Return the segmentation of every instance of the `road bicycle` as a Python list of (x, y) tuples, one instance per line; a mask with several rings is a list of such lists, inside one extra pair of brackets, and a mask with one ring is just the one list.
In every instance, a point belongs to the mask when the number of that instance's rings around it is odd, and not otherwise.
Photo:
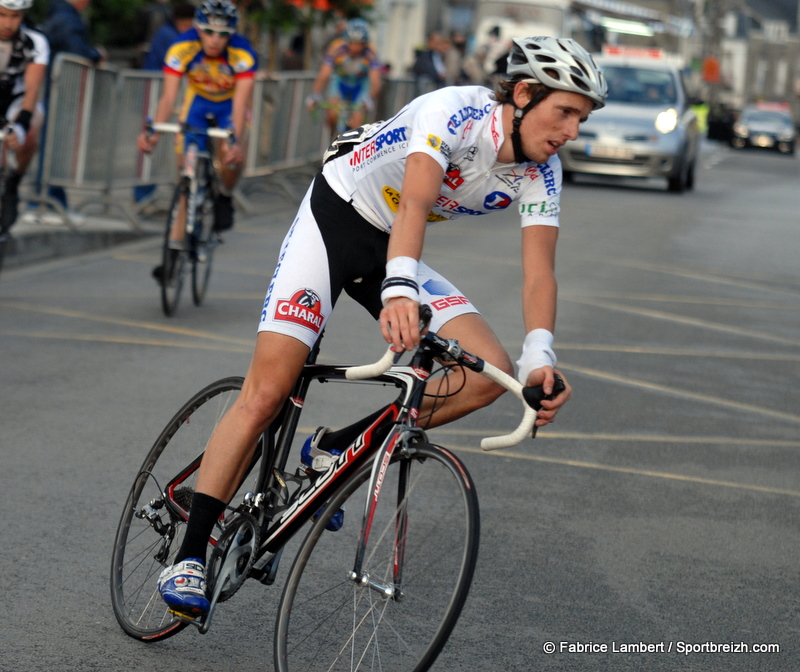
[[(446, 398), (451, 381), (463, 368), (481, 373), (522, 399), (525, 411), (518, 429), (506, 436), (482, 439), (485, 451), (515, 445), (531, 434), (543, 394), (541, 388), (525, 388), (498, 368), (463, 350), (456, 342), (428, 332), (406, 365), (389, 349), (379, 362), (364, 366), (317, 365), (318, 341), (279, 416), (259, 440), (248, 474), (211, 535), (207, 577), (210, 612), (196, 621), (170, 611), (157, 592), (157, 575), (170, 564), (183, 536), (197, 472), (208, 437), (242, 387), (242, 378), (233, 377), (215, 381), (189, 400), (162, 431), (137, 474), (124, 507), (115, 540), (111, 570), (111, 599), (117, 620), (128, 635), (144, 642), (164, 640), (191, 624), (206, 633), (219, 604), (231, 598), (248, 578), (270, 586), (275, 580), (282, 553), (291, 537), (306, 532), (285, 581), (277, 613), (274, 640), (275, 668), (280, 672), (304, 670), (428, 670), (447, 641), (465, 602), (475, 568), (479, 541), (479, 512), (475, 485), (462, 461), (445, 448), (430, 443), (420, 425), (427, 382), (439, 378), (438, 404)], [(328, 466), (290, 468), (290, 458), (299, 418), (312, 383), (365, 382), (399, 389), (396, 399), (349, 428), (352, 433), (343, 444), (348, 447)], [(336, 532), (328, 529), (333, 517), (346, 508), (344, 523)]]
[(16, 168), (16, 157), (14, 152), (7, 150), (5, 146), (5, 139), (7, 124), (4, 120), (0, 120), (0, 270), (2, 270), (4, 260), (10, 241), (9, 227), (3, 226), (2, 207), (2, 196), (5, 192), (7, 176)]
[[(213, 230), (215, 201), (218, 189), (218, 179), (213, 156), (213, 139), (228, 139), (232, 144), (235, 140), (232, 130), (211, 127), (205, 128), (195, 128), (182, 123), (147, 123), (146, 132), (183, 133), (187, 139), (184, 155), (184, 165), (170, 205), (163, 241), (159, 282), (162, 308), (166, 316), (175, 315), (185, 280), (191, 268), (193, 305), (200, 306), (206, 294), (211, 273), (214, 252), (221, 239)], [(174, 227), (181, 228), (181, 219), (185, 220), (185, 236), (183, 241), (178, 242), (171, 240)], [(208, 150), (200, 151), (196, 136), (206, 136), (208, 140)]]

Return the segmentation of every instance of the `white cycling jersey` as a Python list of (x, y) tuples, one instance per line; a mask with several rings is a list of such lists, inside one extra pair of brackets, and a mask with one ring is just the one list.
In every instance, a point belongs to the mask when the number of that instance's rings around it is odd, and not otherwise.
[(6, 116), (12, 120), (16, 115), (16, 111), (9, 112), (8, 108), (14, 100), (25, 93), (25, 70), (29, 63), (48, 65), (50, 53), (49, 45), (44, 35), (23, 25), (15, 39), (6, 41), (0, 40), (0, 116)]
[(323, 174), (333, 190), (345, 201), (350, 201), (361, 216), (380, 229), (389, 232), (398, 207), (407, 156), (415, 152), (426, 153), (440, 164), (445, 174), (438, 199), (428, 218), (429, 222), (448, 220), (467, 215), (485, 215), (518, 204), (522, 226), (535, 225), (558, 226), (562, 177), (561, 164), (556, 155), (547, 163), (503, 164), (497, 163), (497, 155), (503, 141), (502, 108), (492, 97), (490, 90), (478, 85), (441, 89), (415, 99), (392, 118), (368, 128), (365, 137), (348, 153), (328, 161), (323, 168)]

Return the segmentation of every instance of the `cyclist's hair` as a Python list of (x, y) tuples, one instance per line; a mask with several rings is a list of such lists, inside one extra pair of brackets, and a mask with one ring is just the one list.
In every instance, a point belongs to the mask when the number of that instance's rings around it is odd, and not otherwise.
[[(522, 77), (512, 79), (502, 79), (496, 83), (493, 96), (498, 103), (514, 105), (513, 94), (516, 84), (522, 81)], [(533, 103), (532, 107), (539, 104), (555, 91), (555, 89), (539, 83), (524, 82), (531, 97)]]
[(171, 13), (171, 17), (173, 21), (184, 19), (193, 19), (195, 16), (196, 9), (193, 4), (186, 2), (181, 2), (174, 6)]

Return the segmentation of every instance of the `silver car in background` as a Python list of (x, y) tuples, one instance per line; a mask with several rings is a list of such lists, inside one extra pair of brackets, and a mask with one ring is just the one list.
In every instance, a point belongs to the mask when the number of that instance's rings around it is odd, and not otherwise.
[(565, 144), (559, 151), (566, 182), (576, 173), (646, 178), (665, 177), (670, 191), (681, 192), (693, 188), (699, 144), (698, 123), (678, 70), (664, 59), (633, 59), (625, 57), (597, 57), (597, 62), (608, 81), (609, 93), (605, 107), (592, 113), (587, 121), (581, 124), (578, 138)]

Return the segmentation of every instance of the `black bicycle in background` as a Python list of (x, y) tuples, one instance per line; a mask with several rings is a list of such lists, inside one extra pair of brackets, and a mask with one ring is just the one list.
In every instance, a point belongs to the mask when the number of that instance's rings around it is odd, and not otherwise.
[[(167, 219), (162, 248), (162, 262), (159, 272), (159, 281), (162, 307), (165, 316), (172, 316), (176, 313), (186, 276), (191, 275), (192, 296), (195, 306), (200, 306), (206, 294), (211, 273), (214, 252), (221, 239), (213, 230), (215, 198), (218, 192), (218, 179), (214, 159), (214, 139), (226, 139), (233, 143), (235, 139), (233, 131), (214, 127), (197, 128), (181, 123), (165, 123), (147, 123), (147, 132), (184, 134), (187, 139), (184, 154), (184, 163), (179, 181), (175, 188)], [(196, 136), (207, 136), (208, 149), (200, 151)]]
[[(193, 396), (164, 428), (135, 477), (116, 533), (111, 570), (111, 598), (117, 620), (128, 635), (143, 641), (159, 641), (191, 625), (206, 633), (221, 603), (231, 598), (248, 578), (269, 586), (274, 582), (286, 543), (301, 532), (304, 536), (290, 569), (279, 604), (274, 639), (275, 667), (280, 672), (335, 670), (428, 670), (449, 637), (467, 597), (477, 559), (479, 539), (479, 509), (474, 483), (462, 461), (447, 449), (430, 443), (420, 424), (426, 383), (439, 377), (438, 405), (461, 380), (462, 368), (482, 373), (519, 397), (526, 407), (521, 425), (510, 435), (482, 440), (484, 450), (513, 446), (531, 434), (542, 388), (526, 388), (494, 366), (463, 350), (456, 342), (428, 332), (406, 365), (390, 349), (377, 364), (362, 366), (316, 365), (319, 343), (313, 351), (280, 415), (261, 437), (245, 480), (209, 539), (208, 587), (211, 610), (197, 621), (170, 611), (155, 587), (161, 570), (172, 563), (184, 533), (198, 468), (210, 434), (239, 393), (243, 380), (237, 376), (216, 381)], [(361, 421), (348, 448), (323, 471), (291, 466), (300, 462), (295, 441), (299, 419), (312, 384), (352, 384), (357, 382), (399, 389), (396, 399)], [(346, 508), (344, 524), (337, 532), (326, 529), (332, 518)]]

